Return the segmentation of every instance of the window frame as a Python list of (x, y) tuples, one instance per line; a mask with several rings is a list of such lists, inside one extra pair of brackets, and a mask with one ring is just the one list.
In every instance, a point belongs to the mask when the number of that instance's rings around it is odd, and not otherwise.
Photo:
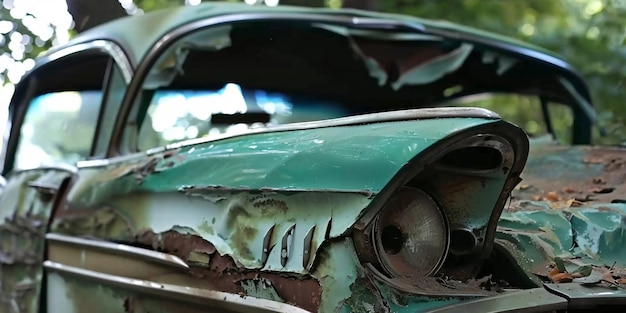
[(55, 51), (37, 60), (36, 66), (30, 72), (25, 75), (17, 86), (9, 105), (8, 119), (4, 135), (1, 157), (2, 175), (6, 175), (14, 169), (16, 154), (21, 136), (24, 120), (33, 99), (42, 93), (37, 92), (40, 88), (39, 76), (46, 75), (47, 69), (61, 62), (71, 62), (75, 59), (79, 61), (91, 56), (101, 56), (107, 58), (107, 68), (103, 74), (100, 88), (103, 93), (94, 132), (94, 136), (91, 140), (90, 152), (86, 159), (94, 157), (94, 148), (97, 141), (106, 139), (100, 138), (102, 134), (101, 126), (103, 122), (102, 113), (106, 106), (109, 93), (110, 81), (114, 72), (111, 68), (116, 68), (122, 75), (126, 87), (132, 78), (132, 68), (128, 58), (119, 45), (107, 40), (94, 40), (94, 41), (77, 44)]

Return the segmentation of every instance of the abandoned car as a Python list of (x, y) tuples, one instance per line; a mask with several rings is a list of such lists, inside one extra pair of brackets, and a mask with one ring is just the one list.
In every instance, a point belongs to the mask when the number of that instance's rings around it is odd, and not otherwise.
[[(626, 305), (625, 213), (624, 149), (591, 146), (596, 119), (589, 90), (581, 76), (564, 61), (538, 48), (454, 24), (373, 12), (207, 3), (119, 19), (79, 34), (67, 45), (50, 50), (20, 82), (12, 99), (2, 158), (4, 180), (0, 202), (0, 312), (479, 312), (592, 310)], [(504, 118), (482, 104), (518, 105), (507, 101), (523, 97), (537, 117), (534, 129), (515, 126), (517, 113)], [(568, 117), (567, 123), (556, 123), (555, 115)]]

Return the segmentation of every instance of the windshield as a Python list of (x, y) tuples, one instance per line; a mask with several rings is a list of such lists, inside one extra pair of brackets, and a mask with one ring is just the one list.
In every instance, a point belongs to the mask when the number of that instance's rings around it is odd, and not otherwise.
[(241, 133), (250, 129), (284, 124), (335, 118), (358, 114), (358, 111), (350, 110), (337, 101), (309, 96), (290, 95), (283, 93), (258, 90), (244, 90), (238, 84), (228, 83), (223, 88), (216, 90), (162, 90), (155, 92), (148, 107), (146, 117), (139, 134), (138, 148), (142, 150), (188, 139), (216, 137), (218, 135)]
[[(547, 65), (515, 54), (505, 54), (488, 46), (432, 35), (384, 30), (360, 30), (325, 24), (261, 22), (235, 24), (200, 30), (180, 39), (160, 55), (144, 81), (143, 92), (136, 102), (138, 108), (136, 120), (128, 120), (129, 125), (140, 125), (137, 145), (130, 144), (130, 149), (146, 149), (182, 140), (236, 132), (250, 128), (304, 121), (318, 120), (357, 114), (440, 106), (455, 100), (479, 94), (505, 94), (541, 97), (543, 102), (560, 103), (573, 110), (573, 122), (565, 121), (581, 131), (569, 138), (587, 140), (589, 129), (588, 117), (576, 105), (570, 89), (577, 87), (563, 83), (562, 73)], [(511, 102), (500, 105), (514, 106), (520, 103)], [(535, 128), (545, 121), (534, 121)]]

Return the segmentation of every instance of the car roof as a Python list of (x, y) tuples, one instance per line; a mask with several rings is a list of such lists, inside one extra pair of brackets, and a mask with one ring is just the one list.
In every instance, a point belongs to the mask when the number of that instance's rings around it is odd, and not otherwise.
[(409, 24), (421, 28), (445, 33), (452, 36), (467, 35), (477, 40), (494, 44), (503, 44), (512, 49), (532, 50), (537, 58), (564, 62), (548, 50), (515, 39), (441, 20), (431, 20), (404, 15), (374, 12), (352, 9), (313, 8), (289, 6), (283, 6), (271, 7), (238, 3), (202, 3), (196, 6), (183, 6), (158, 10), (143, 14), (125, 17), (100, 25), (76, 36), (67, 44), (50, 51), (54, 51), (79, 43), (100, 39), (110, 40), (120, 45), (126, 52), (132, 64), (136, 65), (160, 39), (174, 29), (196, 21), (213, 17), (236, 14), (261, 14), (265, 13), (294, 14), (316, 14), (330, 16), (339, 16), (386, 19)]

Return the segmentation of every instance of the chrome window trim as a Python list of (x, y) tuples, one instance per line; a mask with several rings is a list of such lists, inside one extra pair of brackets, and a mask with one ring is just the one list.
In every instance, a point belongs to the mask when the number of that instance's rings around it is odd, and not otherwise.
[(40, 67), (45, 65), (51, 62), (74, 54), (91, 50), (98, 50), (112, 57), (116, 64), (119, 68), (127, 85), (132, 80), (133, 72), (131, 64), (129, 59), (120, 46), (111, 41), (102, 39), (72, 45), (68, 47), (53, 51), (41, 57), (36, 64), (32, 71), (36, 70)]
[[(23, 76), (22, 80), (26, 79), (31, 74), (54, 61), (76, 54), (94, 50), (103, 52), (112, 58), (121, 72), (126, 85), (131, 82), (133, 75), (133, 68), (128, 57), (119, 45), (109, 40), (100, 39), (77, 44), (55, 50), (51, 50), (46, 54), (37, 59), (34, 67)], [(0, 154), (2, 161), (0, 168), (3, 172), (6, 170), (6, 160), (9, 153), (13, 154), (13, 159), (17, 150), (18, 143), (10, 145), (11, 141), (11, 136), (19, 136), (19, 132), (14, 134), (13, 116), (9, 115), (3, 138), (3, 142)], [(24, 105), (21, 103), (14, 103), (13, 97), (9, 103), (9, 112)], [(21, 169), (15, 169), (15, 160), (13, 160), (11, 165), (13, 170), (28, 170), (31, 168)], [(23, 115), (16, 127), (21, 128), (23, 124)]]

